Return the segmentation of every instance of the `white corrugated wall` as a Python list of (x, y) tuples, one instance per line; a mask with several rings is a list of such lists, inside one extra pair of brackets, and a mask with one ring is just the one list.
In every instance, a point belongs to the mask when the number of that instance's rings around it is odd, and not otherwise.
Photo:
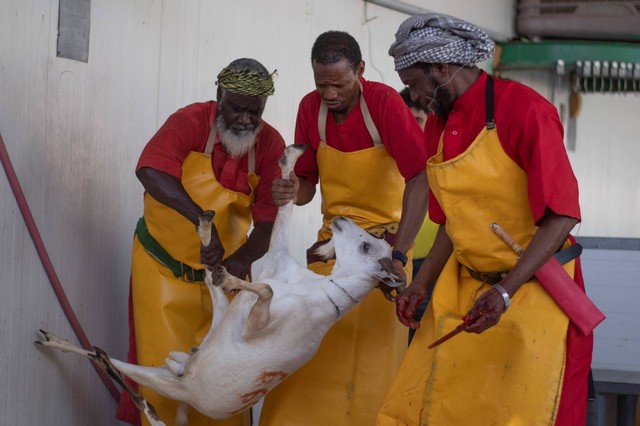
[[(67, 296), (90, 340), (120, 359), (127, 355), (127, 299), (132, 231), (142, 208), (142, 189), (133, 172), (141, 148), (171, 112), (189, 103), (215, 97), (214, 77), (221, 68), (237, 57), (255, 57), (271, 70), (279, 69), (275, 95), (269, 100), (264, 116), (291, 144), (297, 103), (313, 86), (309, 57), (312, 43), (319, 33), (329, 29), (348, 30), (360, 43), (366, 63), (365, 77), (401, 88), (387, 50), (403, 14), (357, 0), (173, 0), (92, 0), (89, 61), (84, 63), (56, 57), (58, 0), (4, 0), (0, 9), (0, 129), (29, 204)], [(76, 341), (54, 296), (5, 177), (0, 172), (0, 425), (114, 425), (115, 404), (88, 363), (71, 355), (46, 353), (34, 347), (35, 329), (44, 328)], [(640, 180), (638, 176), (637, 117), (640, 107), (640, 96), (602, 97), (585, 96), (576, 151), (570, 154), (580, 181), (584, 221), (579, 234), (594, 236), (640, 237)], [(513, 35), (514, 0), (412, 0), (407, 3), (460, 16), (498, 34)], [(319, 223), (319, 199), (295, 211), (293, 251), (298, 258), (314, 239)], [(547, 81), (537, 82), (543, 95)]]

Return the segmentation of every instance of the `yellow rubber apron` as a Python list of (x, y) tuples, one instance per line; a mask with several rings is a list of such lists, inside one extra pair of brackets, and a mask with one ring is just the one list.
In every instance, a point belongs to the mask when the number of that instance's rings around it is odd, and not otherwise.
[[(407, 329), (396, 320), (394, 304), (386, 300), (380, 291), (374, 290), (363, 301), (344, 316), (329, 330), (314, 358), (267, 395), (263, 406), (260, 426), (290, 425), (301, 426), (371, 425), (375, 423), (376, 414), (385, 392), (406, 350)], [(322, 104), (319, 125), (322, 140), (317, 153), (317, 157), (323, 201), (323, 226), (319, 233), (319, 242), (331, 238), (330, 222), (335, 216), (346, 216), (363, 228), (380, 234), (386, 232), (395, 233), (400, 219), (404, 182), (393, 159), (386, 151), (361, 95), (360, 106), (374, 143), (373, 147), (354, 152), (341, 152), (325, 144), (326, 105)], [(333, 260), (328, 262), (316, 262), (308, 266), (313, 272), (328, 275), (335, 264)], [(407, 276), (411, 277), (411, 270), (407, 269)]]
[[(138, 363), (147, 366), (162, 366), (169, 352), (176, 350), (186, 352), (201, 342), (209, 330), (212, 318), (212, 305), (209, 292), (204, 282), (188, 282), (174, 276), (172, 272), (147, 253), (136, 236), (134, 240), (132, 263), (132, 290)], [(213, 172), (211, 155), (215, 141), (216, 130), (213, 125), (204, 153), (191, 152), (182, 165), (182, 183), (191, 198), (205, 210), (216, 211), (214, 222), (225, 250), (225, 259), (244, 243), (251, 223), (251, 207), (259, 177), (253, 172), (255, 163), (253, 149), (249, 154), (249, 182), (252, 192), (247, 195), (224, 188), (217, 180)], [(146, 193), (144, 200), (144, 217), (150, 233), (173, 258), (195, 268), (204, 267), (199, 263), (200, 241), (193, 223), (171, 208), (158, 202)], [(141, 394), (153, 404), (162, 419), (169, 424), (174, 424), (177, 403), (161, 396), (145, 387), (141, 387)], [(189, 425), (205, 425), (234, 426), (248, 424), (248, 413), (242, 414), (225, 421), (213, 421), (191, 408), (189, 415)]]
[[(480, 334), (462, 333), (432, 350), (428, 345), (457, 326), (480, 294), (490, 289), (490, 285), (477, 281), (470, 276), (468, 267), (483, 272), (510, 270), (517, 258), (510, 248), (491, 232), (490, 223), (501, 223), (525, 248), (535, 232), (527, 195), (527, 175), (503, 150), (494, 126), (490, 129), (485, 128), (465, 152), (451, 160), (443, 161), (442, 138), (438, 154), (428, 160), (427, 169), (429, 183), (447, 218), (446, 230), (454, 244), (454, 252), (441, 273), (430, 304), (399, 371), (385, 398), (378, 420), (379, 426), (400, 425), (498, 425), (521, 426), (554, 425), (563, 377), (568, 319), (537, 281), (532, 280), (524, 284), (512, 299), (512, 305), (495, 326)], [(563, 266), (572, 277), (574, 272), (574, 260)]]

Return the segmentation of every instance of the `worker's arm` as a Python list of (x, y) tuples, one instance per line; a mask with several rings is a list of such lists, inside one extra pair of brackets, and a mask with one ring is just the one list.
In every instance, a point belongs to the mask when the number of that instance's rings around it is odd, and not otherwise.
[(273, 222), (262, 222), (254, 224), (253, 229), (245, 244), (223, 261), (223, 265), (230, 274), (242, 279), (246, 279), (250, 272), (252, 263), (262, 257), (267, 251), (269, 247), (271, 234), (273, 226)]
[[(538, 269), (547, 262), (564, 243), (568, 237), (571, 230), (579, 221), (574, 218), (556, 214), (548, 210), (541, 222), (529, 245), (520, 257), (514, 267), (500, 283), (511, 299), (524, 283), (530, 280)], [(505, 301), (499, 290), (491, 289), (480, 296), (466, 316), (473, 323), (467, 330), (471, 332), (479, 333), (497, 324), (504, 310)]]
[[(175, 210), (195, 225), (199, 225), (199, 217), (204, 210), (191, 198), (178, 178), (164, 172), (147, 167), (142, 167), (136, 173), (136, 175), (144, 187), (147, 193), (157, 201)], [(224, 254), (224, 250), (215, 226), (213, 224), (211, 243), (208, 247), (201, 246), (200, 260), (204, 265), (212, 266), (220, 262)]]
[[(417, 234), (424, 220), (428, 207), (428, 196), (429, 190), (426, 171), (424, 170), (406, 182), (403, 197), (401, 218), (394, 243), (394, 249), (406, 254), (415, 240)], [(402, 263), (398, 260), (394, 258), (394, 266), (397, 273), (401, 273), (401, 277), (406, 281), (402, 267)]]
[(201, 207), (191, 199), (184, 187), (179, 179), (167, 173), (148, 167), (142, 167), (136, 173), (136, 175), (144, 187), (147, 193), (152, 196), (155, 200), (175, 210), (190, 221), (195, 225), (199, 223), (198, 219), (203, 211)]

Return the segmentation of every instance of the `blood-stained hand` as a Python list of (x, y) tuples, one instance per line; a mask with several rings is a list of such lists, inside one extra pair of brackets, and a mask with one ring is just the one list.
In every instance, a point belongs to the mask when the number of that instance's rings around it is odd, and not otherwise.
[(414, 281), (413, 283), (399, 293), (396, 299), (396, 314), (400, 322), (404, 325), (413, 329), (417, 329), (421, 326), (419, 321), (414, 320), (414, 316), (419, 306), (426, 299), (426, 288)]
[(293, 199), (294, 203), (298, 193), (300, 185), (299, 179), (294, 172), (290, 172), (289, 179), (274, 179), (272, 183), (272, 196), (274, 204), (279, 207), (284, 205)]
[(500, 318), (504, 311), (505, 302), (501, 294), (497, 289), (491, 288), (485, 292), (477, 299), (472, 308), (462, 319), (468, 326), (466, 332), (481, 333), (491, 327), (498, 323)]

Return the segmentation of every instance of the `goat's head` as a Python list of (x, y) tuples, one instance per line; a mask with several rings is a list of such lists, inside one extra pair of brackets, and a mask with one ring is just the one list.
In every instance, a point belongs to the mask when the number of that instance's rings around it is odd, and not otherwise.
[(328, 258), (335, 254), (336, 258), (336, 268), (346, 268), (353, 273), (361, 272), (373, 277), (391, 287), (397, 287), (405, 284), (393, 273), (391, 258), (391, 249), (388, 243), (383, 239), (374, 237), (358, 226), (349, 219), (344, 217), (335, 217), (332, 222), (331, 227), (333, 236), (330, 242), (320, 247), (317, 251), (320, 256)]

